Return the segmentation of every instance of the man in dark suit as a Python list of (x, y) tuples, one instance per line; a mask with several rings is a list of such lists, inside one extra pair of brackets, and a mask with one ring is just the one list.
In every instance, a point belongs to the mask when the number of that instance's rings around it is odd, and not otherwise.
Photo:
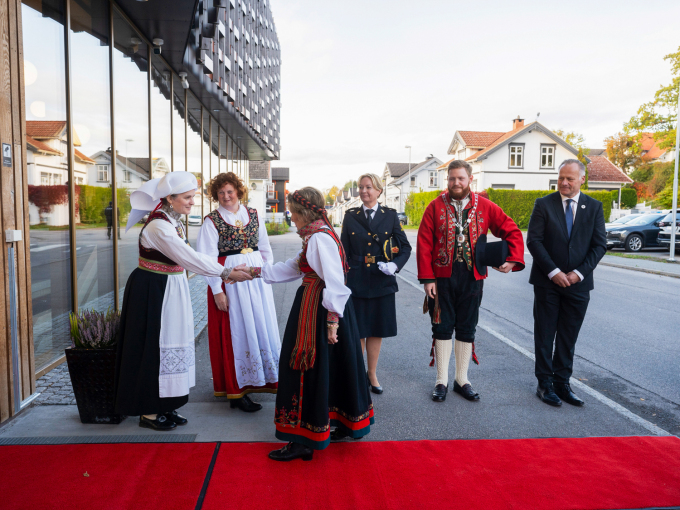
[(593, 288), (593, 271), (606, 252), (606, 234), (602, 203), (581, 193), (580, 188), (585, 181), (585, 166), (577, 159), (567, 159), (559, 167), (558, 192), (536, 200), (529, 225), (527, 240), (527, 246), (533, 258), (533, 263), (529, 282), (534, 286), (534, 310), (535, 374), (538, 380), (537, 396), (544, 402), (553, 406), (561, 406), (562, 400), (572, 405), (581, 406), (585, 403), (572, 392), (569, 382), (572, 374), (575, 345), (590, 299), (590, 292)]

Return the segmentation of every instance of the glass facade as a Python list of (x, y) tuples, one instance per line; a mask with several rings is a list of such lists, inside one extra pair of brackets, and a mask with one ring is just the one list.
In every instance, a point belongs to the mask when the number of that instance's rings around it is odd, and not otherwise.
[[(161, 56), (153, 54), (149, 42), (109, 0), (23, 0), (22, 9), (27, 136), (27, 178), (29, 198), (33, 331), (36, 372), (42, 372), (61, 360), (69, 343), (69, 313), (74, 310), (93, 309), (104, 311), (121, 305), (127, 279), (138, 263), (138, 238), (142, 225), (137, 223), (126, 232), (131, 193), (145, 182), (174, 170), (194, 172), (199, 184), (192, 213), (186, 218), (190, 242), (194, 244), (202, 219), (215, 205), (207, 194), (207, 182), (220, 172), (233, 171), (247, 181), (247, 159), (238, 144), (216, 120), (217, 110), (202, 104)], [(235, 88), (239, 80), (230, 80)]]

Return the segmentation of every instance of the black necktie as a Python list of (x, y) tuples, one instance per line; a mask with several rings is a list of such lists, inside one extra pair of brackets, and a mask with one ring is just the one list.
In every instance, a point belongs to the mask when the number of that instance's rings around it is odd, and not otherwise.
[(371, 225), (373, 210), (371, 209), (367, 209), (366, 211), (366, 215), (369, 226)]
[(573, 224), (574, 219), (571, 204), (575, 200), (569, 199), (566, 201), (567, 205), (565, 209), (565, 217), (568, 234), (569, 238), (572, 232)]

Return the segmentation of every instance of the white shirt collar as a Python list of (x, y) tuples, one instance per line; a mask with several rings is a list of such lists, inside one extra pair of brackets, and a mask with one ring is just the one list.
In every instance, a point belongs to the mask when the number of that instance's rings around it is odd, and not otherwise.
[[(571, 198), (574, 202), (577, 205), (581, 194), (580, 191), (579, 191), (575, 196)], [(561, 199), (563, 203), (570, 199), (568, 198), (570, 197), (566, 197), (560, 193)]]
[(370, 209), (371, 210), (375, 212), (377, 212), (379, 205), (379, 203), (375, 203), (377, 204), (372, 208), (368, 208), (363, 204), (362, 203), (362, 208), (364, 212), (365, 214), (366, 212), (366, 211)]

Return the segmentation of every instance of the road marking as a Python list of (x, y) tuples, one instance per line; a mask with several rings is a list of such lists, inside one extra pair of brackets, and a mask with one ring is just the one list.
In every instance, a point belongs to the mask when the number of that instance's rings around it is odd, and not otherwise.
[[(596, 390), (576, 379), (572, 378), (570, 384), (599, 401), (638, 425), (646, 429), (653, 434), (659, 436), (671, 436), (672, 434), (652, 423), (642, 418)], [(481, 324), (477, 326), (535, 362), (534, 354), (491, 328)], [(401, 280), (424, 293), (424, 289), (420, 286), (415, 284), (399, 274), (396, 274)]]
[(38, 248), (30, 248), (30, 252), (33, 253), (40, 252), (61, 247), (68, 246), (70, 245), (67, 243), (65, 244), (54, 244), (42, 246)]

